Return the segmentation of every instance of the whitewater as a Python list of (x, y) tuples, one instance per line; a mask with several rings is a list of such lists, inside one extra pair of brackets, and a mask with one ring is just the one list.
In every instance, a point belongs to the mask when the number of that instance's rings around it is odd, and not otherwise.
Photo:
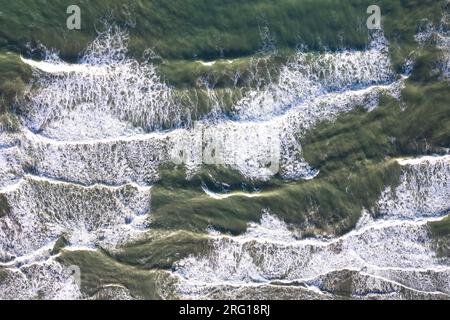
[[(76, 65), (65, 63), (52, 52), (44, 61), (22, 60), (34, 70), (37, 79), (22, 108), (22, 129), (15, 133), (0, 131), (0, 194), (9, 204), (9, 212), (0, 219), (0, 298), (28, 298), (40, 295), (46, 298), (86, 298), (52, 250), (63, 235), (68, 244), (65, 250), (96, 250), (100, 248), (116, 249), (155, 230), (150, 230), (152, 185), (161, 179), (161, 169), (168, 164), (184, 165), (189, 180), (206, 164), (221, 165), (237, 171), (246, 179), (269, 180), (278, 174), (286, 181), (314, 179), (319, 172), (304, 160), (299, 137), (321, 121), (333, 119), (362, 105), (368, 112), (377, 106), (380, 93), (398, 98), (407, 76), (394, 74), (389, 57), (389, 44), (381, 32), (373, 35), (369, 46), (364, 51), (346, 50), (322, 53), (297, 52), (281, 69), (278, 79), (261, 88), (247, 90), (232, 108), (232, 117), (223, 116), (225, 106), (218, 105), (204, 119), (192, 121), (194, 106), (181, 105), (172, 87), (162, 81), (155, 66), (148, 61), (140, 62), (127, 56), (127, 32), (112, 29), (99, 35)], [(265, 210), (260, 223), (250, 223), (244, 235), (232, 236), (208, 229), (204, 231), (209, 245), (208, 254), (194, 255), (176, 262), (173, 269), (165, 272), (177, 282), (176, 295), (181, 298), (252, 297), (257, 293), (269, 296), (281, 288), (287, 298), (330, 298), (344, 296), (356, 298), (450, 298), (450, 264), (435, 254), (428, 223), (442, 220), (450, 210), (450, 156), (440, 156), (398, 160), (402, 173), (399, 186), (386, 188), (378, 200), (376, 218), (364, 210), (356, 228), (342, 237), (302, 238), (294, 228), (278, 218), (275, 212)], [(124, 287), (114, 285), (103, 288), (117, 298), (136, 298)], [(204, 193), (218, 201), (233, 196), (214, 193), (203, 186)], [(248, 197), (257, 197), (259, 193), (236, 193)]]

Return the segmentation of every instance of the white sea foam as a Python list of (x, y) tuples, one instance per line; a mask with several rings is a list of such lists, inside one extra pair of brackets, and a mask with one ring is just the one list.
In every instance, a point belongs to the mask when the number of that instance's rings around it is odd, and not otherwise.
[(269, 119), (275, 114), (285, 111), (293, 106), (306, 102), (319, 96), (333, 92), (341, 92), (378, 85), (392, 83), (395, 77), (391, 67), (388, 49), (388, 42), (381, 33), (376, 33), (368, 49), (363, 51), (347, 50), (340, 52), (318, 54), (299, 51), (281, 70), (278, 80), (259, 90), (251, 91), (233, 107), (239, 118), (244, 119)]
[[(318, 173), (306, 163), (301, 156), (301, 147), (295, 134), (300, 134), (313, 126), (317, 121), (334, 118), (340, 113), (350, 111), (355, 105), (365, 105), (370, 108), (376, 104), (378, 94), (382, 92), (396, 94), (401, 86), (401, 81), (391, 85), (370, 87), (366, 89), (328, 94), (315, 99), (306, 104), (299, 105), (283, 115), (262, 122), (234, 121), (215, 123), (200, 123), (191, 129), (179, 129), (165, 133), (140, 134), (136, 136), (90, 140), (56, 141), (26, 132), (22, 146), (23, 152), (22, 161), (29, 160), (39, 174), (85, 184), (100, 182), (111, 184), (121, 184), (132, 181), (142, 184), (149, 184), (159, 179), (159, 167), (165, 163), (182, 161), (190, 171), (195, 172), (205, 163), (225, 165), (240, 171), (244, 176), (255, 179), (268, 179), (279, 171), (286, 179), (311, 178)], [(212, 149), (216, 151), (214, 157), (207, 158)], [(180, 150), (184, 155), (177, 159)]]
[(21, 141), (19, 136), (15, 134), (6, 132), (0, 132), (0, 189), (10, 186), (14, 185), (20, 178), (24, 174), (22, 166), (23, 153), (20, 147)]
[[(90, 47), (79, 65), (68, 65), (55, 58), (40, 63), (24, 60), (35, 68), (49, 72), (54, 76), (42, 75), (37, 93), (32, 93), (27, 109), (27, 125), (34, 130), (42, 130), (38, 136), (32, 138), (28, 131), (24, 144), (26, 151), (22, 159), (29, 158), (38, 173), (60, 179), (86, 184), (101, 182), (116, 184), (132, 181), (142, 184), (149, 184), (159, 179), (160, 165), (170, 162), (182, 161), (191, 177), (204, 164), (225, 165), (252, 179), (268, 179), (279, 172), (284, 179), (311, 179), (319, 173), (309, 166), (301, 156), (301, 146), (298, 141), (300, 135), (319, 121), (335, 118), (339, 113), (351, 111), (355, 106), (364, 105), (369, 110), (377, 105), (377, 98), (380, 93), (398, 95), (403, 80), (395, 81), (389, 61), (387, 40), (380, 34), (376, 34), (369, 48), (364, 51), (344, 51), (335, 53), (315, 54), (299, 53), (282, 68), (279, 80), (261, 89), (248, 91), (234, 107), (237, 117), (234, 121), (201, 120), (192, 129), (180, 129), (158, 134), (143, 134), (144, 130), (160, 126), (165, 122), (179, 123), (185, 113), (172, 97), (171, 90), (159, 80), (153, 65), (147, 63), (141, 64), (126, 57), (126, 34), (119, 31), (102, 33)], [(215, 101), (214, 114), (223, 109), (220, 101)]]
[(97, 245), (106, 246), (114, 246), (136, 235), (141, 231), (145, 230), (145, 221), (138, 217), (147, 216), (150, 210), (150, 190), (133, 185), (126, 185), (114, 188), (106, 186), (96, 185), (87, 187), (31, 176), (25, 176), (15, 187), (2, 190), (1, 194), (7, 199), (10, 209), (6, 215), (0, 218), (0, 257), (7, 261), (29, 254), (56, 241), (59, 237), (64, 236), (72, 246), (92, 247)]
[[(47, 256), (60, 235), (66, 235), (72, 248), (118, 245), (143, 230), (149, 207), (148, 186), (159, 179), (159, 169), (165, 163), (181, 160), (192, 176), (205, 162), (205, 158), (237, 170), (244, 176), (254, 179), (268, 179), (278, 172), (286, 179), (311, 179), (319, 173), (303, 160), (298, 137), (321, 120), (331, 119), (360, 105), (369, 110), (376, 106), (380, 92), (398, 96), (404, 79), (396, 80), (389, 62), (388, 45), (383, 35), (378, 35), (367, 50), (319, 54), (299, 53), (281, 69), (280, 79), (258, 90), (248, 91), (234, 107), (235, 120), (202, 120), (193, 128), (150, 133), (145, 132), (167, 126), (176, 126), (189, 119), (189, 112), (177, 104), (171, 88), (161, 81), (154, 66), (127, 58), (125, 33), (118, 30), (101, 34), (88, 49), (79, 64), (70, 65), (53, 56), (41, 62), (22, 59), (40, 73), (36, 90), (29, 93), (29, 103), (24, 107), (26, 129), (15, 136), (19, 144), (9, 138), (0, 143), (0, 186), (11, 207), (10, 213), (0, 219), (0, 248), (3, 261), (8, 261), (7, 277), (0, 284), (0, 293), (7, 294), (3, 288), (15, 287), (11, 297), (34, 297), (38, 292), (47, 298), (80, 297), (79, 291), (72, 285), (59, 264)], [(357, 229), (340, 238), (299, 240), (284, 222), (269, 213), (264, 214), (260, 224), (252, 224), (243, 236), (233, 237), (211, 233), (211, 251), (207, 256), (190, 257), (179, 262), (175, 273), (180, 279), (180, 292), (190, 297), (216, 285), (258, 286), (273, 281), (303, 281), (311, 293), (322, 294), (329, 284), (327, 276), (338, 270), (357, 270), (354, 295), (370, 292), (395, 292), (407, 288), (428, 293), (435, 290), (448, 293), (448, 268), (434, 255), (425, 222), (441, 218), (448, 201), (448, 183), (439, 184), (443, 177), (448, 181), (448, 164), (417, 172), (413, 163), (404, 162), (406, 169), (399, 187), (384, 192), (379, 202), (385, 218), (362, 220)], [(413, 191), (420, 179), (427, 179), (426, 190)], [(212, 113), (218, 113), (223, 109), (218, 100)], [(25, 175), (26, 170), (52, 179)], [(400, 205), (392, 202), (393, 196), (403, 199)], [(418, 212), (422, 212), (422, 220), (416, 220)], [(212, 197), (223, 197), (205, 190)], [(420, 198), (409, 206), (408, 200)], [(431, 176), (436, 172), (443, 175), (437, 178)], [(23, 267), (9, 268), (11, 264)], [(39, 288), (44, 283), (44, 293)]]
[(52, 259), (41, 262), (37, 262), (17, 268), (0, 268), (1, 281), (0, 282), (0, 299), (10, 299), (17, 300), (26, 299), (69, 300), (83, 297), (79, 287), (65, 267)]
[[(369, 297), (372, 292), (377, 292), (380, 297), (402, 298), (413, 297), (417, 298), (430, 296), (443, 297), (450, 295), (450, 262), (437, 257), (429, 233), (428, 222), (441, 220), (449, 208), (449, 197), (450, 187), (448, 183), (450, 176), (448, 156), (410, 160), (405, 165), (400, 183), (397, 187), (389, 192), (406, 199), (413, 199), (412, 205), (407, 201), (397, 201), (394, 207), (391, 199), (384, 192), (379, 201), (380, 207), (386, 210), (381, 217), (374, 219), (363, 215), (356, 229), (343, 236), (331, 239), (296, 239), (295, 232), (291, 231), (286, 224), (268, 212), (264, 214), (260, 224), (250, 224), (246, 233), (235, 237), (214, 233), (210, 235), (210, 253), (198, 256), (191, 256), (177, 263), (175, 273), (180, 279), (180, 294), (185, 297), (203, 298), (214, 288), (247, 285), (265, 285), (278, 281), (285, 283), (302, 283), (325, 291), (338, 293), (340, 285), (346, 278), (351, 284), (349, 295)], [(351, 276), (344, 277), (345, 273), (352, 272)]]
[(422, 157), (413, 159), (403, 159), (398, 161), (403, 167), (403, 172), (400, 178), (400, 184), (394, 188), (390, 187), (386, 188), (383, 192), (378, 203), (378, 210), (380, 214), (386, 217), (400, 219), (417, 219), (421, 217), (427, 217), (435, 215), (440, 212), (444, 214), (450, 211), (450, 156)]
[[(279, 234), (260, 234), (256, 237), (252, 236), (252, 229), (240, 238), (217, 237), (213, 240), (210, 254), (200, 257), (191, 257), (178, 262), (176, 273), (180, 279), (180, 292), (187, 296), (219, 286), (239, 286), (252, 283), (256, 285), (280, 281), (304, 283), (321, 288), (326, 289), (317, 278), (322, 275), (349, 269), (356, 272), (383, 278), (383, 282), (377, 292), (383, 293), (390, 292), (383, 283), (393, 281), (403, 282), (403, 286), (427, 292), (440, 291), (450, 293), (450, 284), (446, 276), (450, 271), (450, 266), (441, 263), (430, 246), (430, 241), (426, 222), (409, 222), (398, 221), (389, 223), (378, 224), (330, 241), (306, 240), (293, 240), (293, 235), (285, 232), (280, 240)], [(374, 287), (366, 283), (360, 283), (358, 289), (361, 294), (370, 292)]]

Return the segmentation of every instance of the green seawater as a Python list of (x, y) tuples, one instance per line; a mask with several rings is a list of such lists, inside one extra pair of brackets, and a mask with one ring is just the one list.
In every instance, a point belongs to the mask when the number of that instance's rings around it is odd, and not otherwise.
[[(64, 232), (49, 242), (54, 244), (48, 259), (64, 266), (79, 266), (81, 273), (80, 298), (110, 299), (116, 297), (107, 288), (119, 288), (135, 299), (179, 299), (188, 296), (180, 287), (184, 261), (217, 255), (217, 244), (214, 237), (245, 237), (251, 225), (259, 225), (267, 211), (285, 224), (296, 242), (307, 239), (325, 240), (340, 237), (354, 231), (364, 211), (375, 218), (380, 216), (379, 199), (389, 187), (393, 190), (402, 185), (403, 169), (397, 159), (448, 155), (450, 144), (450, 84), (441, 65), (444, 50), (431, 39), (420, 45), (415, 37), (428, 24), (441, 25), (442, 33), (448, 32), (448, 24), (441, 21), (447, 9), (445, 1), (432, 0), (376, 1), (382, 11), (383, 33), (389, 43), (389, 56), (395, 80), (406, 78), (397, 98), (385, 93), (376, 94), (376, 107), (369, 109), (363, 104), (329, 119), (325, 118), (294, 136), (302, 148), (297, 151), (318, 174), (312, 179), (285, 179), (279, 172), (268, 179), (255, 179), (228, 165), (204, 165), (191, 178), (185, 165), (165, 164), (158, 169), (159, 178), (150, 185), (150, 206), (142, 233), (115, 246), (102, 245), (100, 241), (81, 248), (71, 243)], [(27, 105), (39, 89), (41, 73), (35, 72), (20, 57), (42, 61), (46, 49), (55, 50), (64, 62), (77, 64), (88, 44), (111, 25), (130, 32), (128, 57), (143, 63), (146, 50), (151, 49), (156, 54), (148, 62), (153, 64), (162, 80), (173, 90), (176, 102), (192, 110), (192, 121), (202, 121), (210, 115), (219, 100), (221, 120), (236, 121), (234, 106), (251, 91), (265, 88), (279, 79), (282, 68), (295, 59), (299, 49), (315, 55), (367, 50), (371, 33), (366, 29), (367, 8), (373, 1), (302, 0), (200, 1), (196, 0), (88, 1), (0, 0), (0, 130), (6, 136), (26, 131)], [(337, 283), (323, 281), (325, 296), (307, 290), (303, 283), (283, 283), (283, 274), (269, 279), (240, 278), (235, 287), (229, 283), (219, 284), (199, 298), (266, 299), (336, 299), (358, 298), (352, 288), (359, 279), (353, 270), (343, 270), (344, 274), (330, 274)], [(425, 225), (431, 246), (447, 269), (449, 257), (449, 217)], [(248, 260), (263, 269), (276, 245), (258, 248), (256, 237), (229, 255), (239, 255), (235, 275)], [(66, 30), (66, 7), (72, 4), (80, 6), (82, 14), (82, 30)], [(0, 297), (10, 282), (8, 271), (21, 266), (7, 264), (14, 258), (0, 256)], [(11, 174), (39, 176), (39, 167), (29, 159)], [(0, 193), (0, 222), (14, 210), (8, 197)], [(76, 181), (66, 181), (61, 171), (61, 177), (41, 175), (59, 182), (77, 184), (77, 188), (91, 187), (97, 183), (117, 187), (101, 181), (85, 185)], [(420, 299), (425, 297), (406, 286), (398, 290), (401, 298)], [(262, 282), (260, 289), (253, 289), (241, 284), (245, 282)], [(437, 298), (449, 299), (450, 294), (444, 285)], [(41, 206), (49, 206), (54, 200), (52, 194), (46, 199), (44, 193)], [(84, 207), (77, 204), (68, 217), (76, 216)], [(28, 298), (47, 299), (49, 294), (44, 291)], [(210, 196), (204, 189), (220, 195), (234, 195), (218, 199)], [(16, 155), (7, 155), (4, 162), (6, 167)], [(407, 61), (411, 61), (411, 73), (405, 76)], [(6, 224), (0, 224), (0, 232), (10, 232)], [(90, 165), (101, 158), (85, 159), (81, 159)], [(447, 198), (447, 211), (439, 213), (441, 218), (448, 214), (450, 203)], [(193, 123), (182, 123), (177, 129), (190, 127)], [(445, 175), (440, 178), (443, 188), (447, 187)], [(169, 126), (160, 131), (169, 132), (175, 129)], [(281, 239), (280, 248), (290, 247)]]

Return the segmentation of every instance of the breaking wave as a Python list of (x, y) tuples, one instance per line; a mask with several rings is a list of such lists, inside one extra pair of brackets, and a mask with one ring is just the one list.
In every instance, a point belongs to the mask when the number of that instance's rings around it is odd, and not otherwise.
[(250, 224), (246, 233), (240, 236), (233, 237), (215, 232), (210, 233), (210, 250), (208, 254), (186, 258), (176, 264), (175, 273), (179, 278), (179, 295), (188, 298), (207, 298), (214, 293), (252, 286), (275, 287), (279, 285), (297, 286), (327, 295), (346, 295), (354, 297), (412, 298), (439, 297), (450, 298), (450, 261), (437, 257), (433, 248), (427, 222), (441, 220), (449, 212), (450, 172), (450, 158), (445, 156), (400, 161), (405, 166), (399, 185), (393, 190), (385, 191), (378, 202), (382, 215), (373, 219), (366, 211), (355, 229), (342, 237), (329, 239), (313, 238), (299, 240), (294, 230), (269, 212), (265, 212), (259, 224)]
[(38, 299), (61, 300), (82, 298), (82, 294), (79, 287), (74, 280), (66, 268), (59, 263), (53, 260), (41, 262), (35, 262), (31, 264), (25, 265), (19, 268), (0, 268), (0, 299), (14, 299), (12, 300)]
[(35, 132), (42, 132), (49, 137), (68, 138), (89, 138), (100, 137), (118, 133), (122, 135), (178, 125), (189, 116), (183, 113), (175, 103), (172, 91), (161, 79), (153, 65), (147, 62), (142, 63), (127, 57), (128, 34), (119, 29), (113, 28), (100, 34), (88, 48), (78, 65), (69, 65), (59, 60), (56, 54), (49, 54), (45, 61), (39, 63), (22, 59), (37, 70), (46, 71), (38, 77), (37, 90), (28, 95), (29, 103), (25, 105), (26, 125)]
[(266, 119), (285, 111), (294, 106), (302, 103), (306, 103), (310, 100), (333, 92), (342, 93), (346, 91), (366, 88), (371, 86), (392, 83), (395, 79), (391, 66), (388, 50), (388, 43), (382, 33), (374, 33), (368, 49), (363, 51), (347, 50), (338, 52), (318, 54), (300, 51), (285, 65), (281, 68), (279, 79), (260, 90), (250, 91), (242, 100), (238, 101), (234, 109), (240, 119)]
[(15, 258), (27, 255), (47, 246), (49, 252), (58, 239), (63, 236), (70, 246), (88, 247), (116, 245), (131, 237), (141, 230), (145, 230), (145, 220), (150, 210), (150, 190), (133, 185), (127, 185), (115, 188), (97, 185), (90, 187), (80, 186), (33, 176), (26, 176), (14, 186), (2, 191), (1, 194), (10, 208), (5, 216), (0, 218), (0, 260), (6, 262), (13, 262)]
[(126, 56), (127, 33), (112, 30), (101, 34), (88, 49), (78, 65), (66, 65), (54, 57), (41, 63), (24, 60), (31, 66), (46, 72), (39, 77), (37, 92), (31, 92), (25, 112), (27, 125), (32, 132), (25, 131), (23, 159), (28, 159), (38, 174), (83, 184), (100, 182), (116, 185), (131, 181), (148, 185), (159, 179), (159, 167), (169, 162), (186, 165), (188, 178), (209, 161), (238, 170), (245, 178), (266, 180), (279, 173), (285, 179), (308, 179), (317, 175), (317, 171), (310, 167), (301, 156), (301, 146), (298, 141), (299, 135), (319, 121), (331, 119), (362, 104), (369, 110), (377, 105), (377, 97), (383, 93), (398, 96), (404, 79), (396, 79), (390, 66), (387, 41), (381, 33), (374, 34), (370, 47), (364, 51), (344, 51), (335, 53), (311, 54), (300, 52), (282, 68), (279, 80), (262, 89), (249, 90), (233, 108), (238, 118), (217, 120), (205, 119), (188, 128), (180, 128), (166, 132), (145, 133), (146, 131), (163, 127), (167, 121), (176, 126), (189, 118), (188, 112), (174, 99), (170, 88), (161, 81), (154, 66), (147, 62), (139, 63)]

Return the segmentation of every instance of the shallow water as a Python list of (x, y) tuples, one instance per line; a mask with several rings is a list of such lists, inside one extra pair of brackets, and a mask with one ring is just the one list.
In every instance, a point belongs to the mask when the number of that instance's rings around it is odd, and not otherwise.
[[(247, 89), (228, 114), (220, 103), (200, 120), (192, 122), (191, 113), (197, 107), (181, 104), (171, 87), (160, 78), (156, 67), (149, 62), (139, 62), (127, 56), (127, 33), (113, 29), (99, 35), (77, 64), (68, 65), (52, 53), (45, 61), (21, 60), (34, 69), (37, 81), (22, 109), (22, 128), (16, 133), (0, 132), (0, 198), (8, 204), (6, 213), (0, 217), (0, 298), (93, 298), (105, 296), (112, 298), (293, 298), (326, 299), (347, 297), (356, 298), (450, 298), (450, 267), (448, 259), (437, 256), (428, 223), (444, 219), (450, 209), (450, 156), (421, 157), (397, 160), (402, 169), (398, 185), (386, 187), (378, 199), (375, 217), (364, 209), (355, 229), (341, 236), (317, 233), (307, 238), (297, 226), (288, 224), (277, 216), (276, 208), (263, 210), (259, 223), (238, 219), (247, 224), (247, 232), (234, 236), (209, 228), (200, 233), (178, 230), (152, 228), (152, 185), (162, 180), (162, 169), (171, 164), (184, 165), (183, 176), (175, 178), (189, 181), (207, 165), (219, 165), (238, 174), (243, 180), (266, 181), (278, 177), (286, 184), (298, 181), (315, 181), (319, 172), (303, 159), (299, 137), (322, 120), (331, 120), (360, 106), (368, 112), (377, 107), (380, 93), (398, 99), (407, 77), (394, 73), (389, 56), (389, 44), (381, 32), (374, 34), (369, 47), (362, 51), (351, 50), (319, 53), (298, 52), (281, 68), (279, 78), (260, 88)], [(217, 193), (202, 185), (204, 196), (219, 201), (232, 197), (243, 199), (257, 197), (264, 192)], [(167, 261), (157, 257), (158, 249), (144, 247), (152, 245), (153, 236), (167, 252)], [(80, 288), (66, 268), (72, 265), (79, 266), (82, 284)], [(186, 254), (177, 248), (184, 240), (184, 236), (190, 240)], [(96, 274), (107, 274), (102, 283)]]

